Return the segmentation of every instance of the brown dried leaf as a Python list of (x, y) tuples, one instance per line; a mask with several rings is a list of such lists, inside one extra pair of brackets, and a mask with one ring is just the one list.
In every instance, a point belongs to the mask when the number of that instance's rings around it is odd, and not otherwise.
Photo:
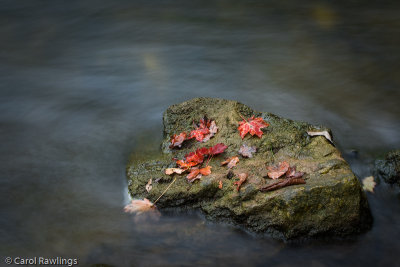
[(223, 188), (223, 184), (221, 180), (219, 182), (219, 187), (218, 185), (219, 189), (221, 189)]
[(252, 147), (245, 145), (247, 144), (243, 144), (240, 148), (239, 151), (239, 155), (240, 153), (243, 157), (252, 158), (252, 153), (255, 153), (257, 149), (255, 146), (250, 146)]
[(288, 171), (289, 167), (289, 163), (285, 161), (278, 163), (278, 166), (268, 166), (267, 169), (269, 170), (268, 174), (268, 178), (269, 177), (273, 179), (277, 179), (283, 175)]
[(174, 173), (181, 174), (186, 171), (186, 169), (174, 168), (169, 168), (165, 169), (165, 174), (170, 175), (172, 175)]
[(151, 177), (148, 181), (148, 182), (145, 187), (146, 191), (149, 192), (150, 192), (150, 191), (152, 188), (152, 179)]
[(294, 167), (289, 167), (286, 173), (286, 177), (289, 178), (300, 178), (306, 173), (302, 172), (296, 172), (296, 166), (292, 166)]
[(234, 182), (234, 185), (237, 185), (237, 190), (238, 192), (241, 186), (246, 180), (248, 176), (248, 174), (246, 173), (240, 173), (239, 175), (238, 173), (239, 181)]
[(304, 179), (300, 178), (286, 178), (286, 179), (275, 182), (265, 187), (259, 189), (263, 192), (276, 190), (287, 186), (293, 185), (304, 184), (306, 183)]
[(233, 157), (231, 157), (222, 162), (221, 161), (221, 166), (228, 164), (227, 165), (228, 169), (230, 169), (236, 166), (236, 165), (239, 161), (239, 158), (235, 156)]

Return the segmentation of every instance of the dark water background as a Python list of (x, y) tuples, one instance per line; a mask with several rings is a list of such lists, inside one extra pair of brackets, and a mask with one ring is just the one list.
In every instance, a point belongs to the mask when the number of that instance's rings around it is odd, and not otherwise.
[(0, 256), (58, 256), (79, 258), (81, 266), (94, 263), (106, 263), (118, 266), (205, 266), (338, 266), (397, 265), (400, 248), (400, 189), (381, 184), (368, 196), (375, 221), (372, 230), (351, 240), (290, 244), (250, 235), (234, 227), (206, 222), (199, 214), (164, 214), (159, 222), (136, 223), (121, 210), (127, 202), (125, 167), (131, 152), (146, 153), (157, 150), (162, 134), (161, 113), (170, 105), (198, 96), (209, 96), (238, 100), (256, 109), (331, 127), (336, 141), (356, 174), (361, 178), (370, 175), (370, 163), (377, 156), (400, 145), (400, 5), (398, 1), (363, 2), (335, 1), (194, 1), (0, 1), (0, 159), (1, 165)]

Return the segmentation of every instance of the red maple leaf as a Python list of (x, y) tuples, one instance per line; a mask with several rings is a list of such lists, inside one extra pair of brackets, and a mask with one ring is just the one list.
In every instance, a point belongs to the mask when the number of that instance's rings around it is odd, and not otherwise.
[(240, 133), (241, 138), (243, 139), (247, 133), (249, 133), (253, 136), (256, 135), (260, 138), (262, 137), (263, 133), (260, 128), (268, 127), (270, 125), (264, 121), (261, 117), (255, 118), (253, 116), (247, 120), (246, 119), (242, 117), (244, 121), (240, 121), (238, 129)]
[(185, 157), (185, 161), (188, 162), (194, 162), (198, 163), (198, 164), (203, 162), (204, 161), (204, 157), (203, 154), (199, 153), (197, 153), (197, 150), (196, 152), (192, 152), (186, 155)]
[(192, 130), (188, 139), (196, 138), (197, 141), (202, 142), (205, 136), (209, 134), (209, 129), (207, 128), (201, 128), (193, 130)]
[(214, 146), (209, 148), (209, 155), (216, 155), (224, 152), (228, 147), (222, 143), (219, 143)]

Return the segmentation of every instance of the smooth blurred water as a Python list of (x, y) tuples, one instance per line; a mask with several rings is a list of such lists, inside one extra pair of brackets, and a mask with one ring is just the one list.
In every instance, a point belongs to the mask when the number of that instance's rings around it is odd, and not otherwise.
[[(250, 235), (234, 227), (206, 222), (198, 213), (185, 214), (164, 213), (160, 221), (136, 223), (121, 210), (127, 201), (125, 169), (130, 153), (148, 153), (157, 150), (162, 136), (162, 112), (170, 105), (198, 96), (217, 97), (238, 100), (256, 109), (331, 127), (336, 141), (359, 178), (370, 175), (369, 165), (376, 155), (400, 146), (400, 5), (395, 0), (370, 3), (314, 1), (307, 3), (301, 1), (0, 1), (0, 159), (1, 163), (0, 256), (59, 256), (79, 258), (81, 264), (106, 263), (118, 266), (205, 266), (287, 266), (291, 265), (320, 266), (396, 265), (400, 246), (400, 200), (398, 188), (380, 184), (375, 193), (368, 196), (375, 222), (372, 230), (352, 240), (342, 241), (321, 241), (295, 245)], [(351, 150), (359, 150), (358, 156), (352, 155)]]

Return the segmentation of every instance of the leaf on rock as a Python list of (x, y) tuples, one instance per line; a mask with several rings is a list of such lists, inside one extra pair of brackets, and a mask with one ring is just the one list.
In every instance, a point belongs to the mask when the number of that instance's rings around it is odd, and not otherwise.
[(228, 147), (222, 143), (219, 143), (214, 146), (209, 148), (209, 155), (215, 155), (223, 153)]
[(294, 167), (289, 167), (286, 173), (286, 177), (289, 178), (300, 178), (306, 173), (302, 172), (297, 172), (296, 170), (296, 166), (292, 166)]
[(211, 175), (211, 168), (213, 167), (209, 166), (207, 166), (205, 167), (200, 169), (200, 173), (205, 176), (209, 175), (210, 173)]
[(215, 121), (211, 121), (211, 123), (209, 127), (209, 133), (206, 135), (204, 137), (202, 141), (202, 142), (206, 142), (212, 138), (218, 131), (218, 127), (216, 125)]
[(143, 200), (137, 199), (132, 200), (130, 204), (129, 204), (124, 207), (124, 211), (127, 213), (141, 214), (141, 213), (150, 211), (155, 210), (156, 210), (156, 206), (150, 201), (148, 199), (144, 198)]
[(253, 116), (247, 120), (246, 119), (242, 117), (244, 121), (240, 121), (238, 129), (241, 137), (242, 139), (245, 137), (247, 133), (249, 133), (253, 136), (256, 135), (260, 138), (262, 137), (263, 133), (260, 128), (264, 128), (269, 126), (269, 124), (264, 121), (261, 117), (255, 118)]
[(185, 169), (175, 168), (168, 168), (165, 170), (165, 174), (170, 175), (172, 175), (174, 173), (181, 174), (186, 171)]
[(173, 135), (171, 139), (171, 143), (170, 148), (177, 147), (179, 147), (180, 148), (182, 144), (186, 139), (187, 135), (185, 132), (183, 132), (178, 135)]
[(193, 138), (197, 138), (195, 139), (200, 142), (205, 142), (209, 140), (217, 133), (218, 129), (216, 125), (215, 121), (208, 120), (205, 116), (203, 119), (201, 119), (198, 125), (194, 125), (195, 129), (196, 130), (192, 130), (190, 134), (189, 139)]
[(232, 156), (234, 157), (231, 157), (222, 162), (221, 165), (222, 166), (227, 164), (228, 169), (230, 169), (236, 166), (236, 165), (239, 161), (239, 158), (236, 156)]
[(327, 140), (333, 144), (333, 141), (331, 136), (328, 131), (324, 130), (326, 131), (320, 131), (316, 132), (312, 131), (307, 131), (307, 134), (311, 136), (324, 136)]
[(287, 186), (293, 185), (304, 184), (306, 183), (304, 179), (300, 178), (286, 178), (286, 179), (275, 182), (265, 187), (259, 189), (263, 192), (276, 190)]
[(150, 192), (150, 191), (152, 188), (152, 179), (151, 177), (148, 181), (148, 182), (145, 187), (146, 191), (149, 192)]
[(285, 161), (282, 162), (281, 162), (276, 166), (268, 166), (267, 169), (269, 170), (268, 174), (268, 178), (269, 177), (273, 179), (277, 179), (283, 175), (288, 171), (289, 167), (289, 163)]
[(188, 162), (180, 160), (177, 160), (176, 163), (181, 167), (179, 168), (188, 169), (192, 167), (197, 165), (199, 163), (195, 162)]
[(252, 147), (245, 145), (247, 144), (243, 144), (240, 148), (239, 151), (239, 155), (240, 153), (243, 157), (252, 158), (252, 154), (256, 152), (257, 148), (254, 146), (250, 146)]
[(219, 180), (219, 183), (218, 188), (221, 189), (223, 188), (223, 184), (221, 180)]
[(239, 181), (234, 182), (234, 185), (237, 185), (236, 189), (238, 192), (241, 186), (246, 180), (248, 176), (248, 174), (246, 173), (241, 173), (237, 176), (239, 177)]
[(199, 164), (203, 162), (204, 161), (204, 157), (203, 154), (199, 153), (198, 152), (197, 150), (196, 152), (192, 152), (186, 155), (185, 157), (185, 161), (188, 162), (194, 162)]
[(188, 139), (196, 138), (197, 141), (202, 142), (205, 136), (209, 134), (209, 129), (207, 128), (203, 128), (205, 129), (200, 129), (192, 130)]
[(211, 174), (211, 166), (207, 166), (205, 167), (200, 169), (198, 168), (192, 168), (190, 172), (187, 176), (188, 181), (191, 182), (195, 181), (196, 180), (201, 178), (203, 174), (205, 176)]
[(366, 192), (367, 191), (374, 193), (374, 189), (376, 185), (376, 181), (375, 183), (374, 178), (373, 176), (368, 176), (370, 177), (367, 177), (362, 180), (363, 188)]

